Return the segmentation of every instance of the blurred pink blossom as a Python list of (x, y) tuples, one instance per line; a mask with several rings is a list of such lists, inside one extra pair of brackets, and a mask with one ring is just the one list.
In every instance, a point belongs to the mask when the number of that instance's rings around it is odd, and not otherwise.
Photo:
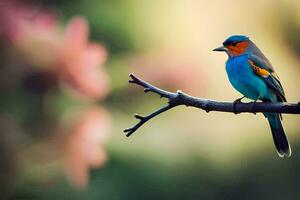
[(74, 17), (67, 25), (65, 30), (60, 26), (54, 13), (40, 9), (38, 10), (31, 5), (20, 4), (15, 1), (11, 1), (3, 4), (0, 8), (0, 33), (8, 39), (15, 47), (18, 51), (35, 70), (41, 70), (56, 74), (57, 78), (65, 90), (75, 97), (82, 99), (97, 99), (105, 97), (109, 90), (109, 79), (103, 67), (107, 57), (107, 53), (104, 47), (100, 44), (88, 42), (89, 29), (87, 20), (82, 17)]
[(89, 172), (90, 168), (96, 168), (102, 166), (105, 162), (107, 158), (106, 153), (103, 147), (103, 144), (106, 140), (111, 127), (110, 123), (110, 119), (105, 109), (100, 107), (94, 107), (87, 110), (81, 112), (79, 119), (75, 120), (73, 126), (70, 131), (66, 136), (64, 140), (64, 151), (65, 173), (70, 183), (75, 187), (79, 189), (83, 189), (87, 186), (89, 179)]
[(16, 0), (12, 0), (8, 1), (0, 1), (0, 25), (1, 23), (0, 29), (0, 33), (10, 40), (13, 41), (17, 35), (20, 31), (19, 29), (25, 22), (30, 20), (34, 13), (32, 8), (28, 7), (27, 5)]
[[(89, 28), (87, 20), (82, 17), (73, 17), (69, 23), (64, 28), (60, 25), (55, 13), (39, 8), (31, 4), (19, 3), (22, 1), (0, 1), (0, 36), (4, 37), (11, 47), (12, 44), (19, 60), (19, 58), (23, 58), (26, 63), (27, 76), (24, 77), (24, 86), (27, 82), (30, 88), (33, 84), (40, 86), (43, 81), (50, 85), (60, 85), (62, 90), (67, 92), (76, 98), (92, 100), (97, 100), (105, 97), (109, 91), (109, 80), (103, 66), (107, 58), (107, 53), (103, 45), (89, 42)], [(106, 160), (106, 153), (103, 147), (105, 141), (111, 128), (109, 115), (104, 108), (98, 107), (92, 107), (71, 116), (77, 118), (72, 123), (71, 128), (64, 132), (67, 134), (57, 136), (59, 141), (63, 143), (62, 148), (65, 172), (69, 182), (77, 188), (83, 188), (87, 186), (89, 178), (89, 170), (103, 165)], [(46, 93), (50, 87), (46, 87)]]
[(132, 59), (133, 72), (144, 78), (146, 80), (150, 82), (158, 84), (162, 87), (175, 90), (178, 89), (182, 90), (185, 92), (190, 93), (195, 95), (203, 93), (205, 82), (205, 78), (202, 74), (199, 68), (200, 64), (194, 56), (190, 56), (193, 54), (184, 54), (179, 52), (167, 51), (165, 52), (153, 53), (142, 55)]
[(60, 69), (60, 76), (61, 80), (69, 86), (71, 86), (77, 94), (81, 94), (84, 96), (91, 98), (102, 98), (107, 95), (109, 86), (108, 83), (108, 77), (103, 68), (99, 68), (99, 66), (103, 65), (106, 60), (107, 56), (107, 52), (101, 45), (94, 43), (88, 43), (88, 25), (87, 21), (83, 18), (79, 17), (74, 17), (68, 25), (66, 31), (64, 35), (59, 61), (59, 66), (65, 66)]

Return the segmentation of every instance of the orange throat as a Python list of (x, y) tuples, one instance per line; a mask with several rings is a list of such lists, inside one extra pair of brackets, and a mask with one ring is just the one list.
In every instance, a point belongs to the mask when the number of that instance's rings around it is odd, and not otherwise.
[(249, 44), (249, 42), (248, 41), (244, 41), (244, 42), (237, 43), (236, 46), (230, 45), (227, 46), (227, 48), (232, 55), (237, 56), (243, 54), (247, 48)]

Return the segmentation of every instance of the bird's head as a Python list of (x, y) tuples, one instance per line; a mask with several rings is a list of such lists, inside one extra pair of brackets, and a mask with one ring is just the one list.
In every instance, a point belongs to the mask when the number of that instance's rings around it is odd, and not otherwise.
[(227, 53), (229, 57), (232, 57), (241, 55), (246, 51), (250, 41), (248, 37), (243, 35), (234, 35), (232, 36), (231, 36), (223, 42), (223, 46), (213, 49), (213, 51), (223, 51)]

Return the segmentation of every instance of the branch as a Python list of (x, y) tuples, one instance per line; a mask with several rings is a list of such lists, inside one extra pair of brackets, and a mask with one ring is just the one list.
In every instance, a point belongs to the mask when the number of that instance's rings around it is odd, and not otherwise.
[(236, 113), (234, 114), (243, 113), (254, 113), (262, 112), (279, 113), (296, 114), (300, 114), (300, 102), (297, 104), (293, 104), (277, 102), (275, 103), (269, 102), (245, 103), (239, 102), (235, 103), (227, 102), (221, 102), (199, 98), (194, 97), (184, 93), (181, 91), (173, 92), (169, 92), (156, 87), (145, 81), (137, 77), (133, 74), (130, 74), (131, 80), (129, 80), (129, 84), (130, 83), (136, 84), (144, 88), (144, 93), (151, 92), (157, 94), (162, 98), (167, 98), (169, 103), (165, 106), (153, 112), (146, 116), (135, 114), (134, 117), (140, 120), (136, 125), (131, 128), (125, 129), (126, 136), (128, 137), (132, 134), (145, 123), (149, 120), (160, 114), (169, 110), (177, 106), (183, 105), (188, 106), (199, 108), (208, 112), (212, 111), (227, 112)]

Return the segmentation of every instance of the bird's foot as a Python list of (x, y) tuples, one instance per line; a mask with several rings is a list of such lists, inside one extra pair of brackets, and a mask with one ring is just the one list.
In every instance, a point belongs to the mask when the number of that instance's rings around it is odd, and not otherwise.
[(236, 109), (236, 105), (237, 103), (241, 103), (241, 101), (244, 97), (245, 99), (245, 96), (242, 97), (237, 99), (233, 102), (233, 106), (234, 114), (239, 114), (239, 113)]
[(256, 106), (257, 99), (253, 101), (252, 104), (251, 112), (255, 115), (256, 115), (256, 112), (254, 110), (255, 104)]

